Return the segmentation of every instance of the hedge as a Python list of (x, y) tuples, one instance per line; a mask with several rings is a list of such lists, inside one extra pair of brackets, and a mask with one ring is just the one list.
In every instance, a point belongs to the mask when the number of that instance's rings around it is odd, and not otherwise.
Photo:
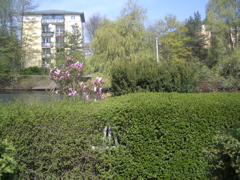
[[(214, 146), (213, 137), (218, 130), (232, 127), (234, 123), (240, 120), (240, 95), (227, 93), (196, 94), (162, 93), (137, 93), (116, 97), (97, 102), (76, 102), (65, 100), (48, 102), (50, 103), (39, 102), (29, 105), (20, 103), (0, 104), (0, 135), (12, 141), (17, 153), (16, 159), (19, 165), (19, 169), (15, 177), (22, 179), (210, 179), (212, 174), (205, 150)], [(117, 138), (117, 144), (112, 141), (104, 144), (102, 139), (103, 129), (107, 124), (115, 134), (111, 137)], [(92, 146), (101, 148), (92, 149)]]

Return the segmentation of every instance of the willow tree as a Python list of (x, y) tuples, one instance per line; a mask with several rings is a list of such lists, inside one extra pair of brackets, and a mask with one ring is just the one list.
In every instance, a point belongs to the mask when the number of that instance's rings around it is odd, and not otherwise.
[(148, 55), (152, 56), (153, 53), (150, 53), (149, 38), (148, 34), (144, 26), (144, 21), (146, 18), (146, 11), (137, 4), (130, 0), (122, 10), (120, 16), (116, 20), (112, 21), (105, 19), (99, 26), (95, 33), (95, 36), (92, 41), (92, 46), (94, 50), (94, 54), (91, 58), (91, 62), (93, 63), (95, 72), (100, 72), (107, 75), (110, 75), (110, 71), (113, 64), (117, 61), (126, 61), (135, 62), (139, 61), (143, 59), (149, 58)]

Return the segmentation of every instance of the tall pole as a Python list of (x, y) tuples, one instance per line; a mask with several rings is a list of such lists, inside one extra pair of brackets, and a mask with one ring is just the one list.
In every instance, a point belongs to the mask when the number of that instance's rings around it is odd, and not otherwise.
[(156, 38), (156, 52), (157, 64), (159, 60), (158, 53), (158, 38)]

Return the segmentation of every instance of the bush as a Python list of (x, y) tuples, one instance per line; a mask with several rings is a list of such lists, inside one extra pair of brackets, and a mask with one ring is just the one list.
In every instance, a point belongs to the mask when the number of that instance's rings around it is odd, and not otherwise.
[(18, 168), (17, 162), (15, 158), (16, 154), (16, 151), (11, 142), (7, 139), (0, 139), (0, 179), (12, 179), (17, 172)]
[(112, 69), (112, 91), (115, 95), (119, 95), (126, 94), (134, 92), (184, 92), (182, 93), (191, 92), (195, 92), (197, 85), (197, 81), (196, 71), (192, 63), (176, 62), (166, 62), (158, 63), (151, 61), (141, 61), (136, 63), (134, 62), (127, 62), (115, 63)]
[(236, 180), (240, 179), (240, 130), (239, 126), (238, 126), (231, 129), (228, 129), (223, 131), (219, 131), (215, 137), (214, 138), (214, 148), (207, 151), (209, 155), (210, 163), (212, 169), (211, 170), (213, 175), (213, 179), (221, 179)]
[(43, 75), (43, 69), (39, 67), (36, 66), (34, 67), (25, 68), (21, 69), (20, 74), (23, 75)]
[[(58, 101), (33, 103), (30, 105), (20, 102), (5, 104), (0, 104), (0, 134), (3, 138), (11, 136), (16, 151), (16, 155), (21, 171), (17, 174), (19, 179), (141, 179), (208, 179), (212, 176), (208, 162), (208, 157), (203, 150), (214, 147), (213, 137), (218, 129), (231, 128), (235, 120), (240, 120), (240, 101), (239, 94), (220, 93), (202, 94), (152, 93), (136, 93), (124, 96), (108, 98), (104, 101), (92, 102), (73, 102), (68, 99)], [(108, 124), (111, 128), (117, 141), (109, 141), (104, 144), (102, 139), (104, 126)], [(92, 146), (100, 147), (92, 151)]]
[(60, 101), (53, 101), (48, 103), (44, 102), (32, 102), (32, 105), (25, 104), (19, 102), (1, 105), (0, 116), (0, 135), (3, 137), (11, 136), (15, 147), (17, 151), (17, 158), (21, 170), (18, 174), (19, 179), (85, 179), (96, 179), (98, 172), (95, 167), (99, 160), (98, 153), (92, 151), (91, 148), (92, 135), (94, 131), (98, 132), (99, 127), (97, 122), (90, 118), (91, 114), (95, 110), (90, 107), (89, 102), (81, 103), (73, 103), (67, 99)]
[(121, 95), (135, 92), (136, 88), (136, 71), (135, 64), (132, 62), (116, 62), (113, 67), (112, 70), (112, 76), (111, 89), (115, 95)]
[(36, 82), (36, 80), (32, 77), (25, 77), (21, 79), (20, 82), (20, 87), (23, 89), (31, 89), (35, 86)]
[(113, 148), (105, 150), (102, 155), (104, 160), (100, 166), (101, 178), (126, 179), (209, 179), (211, 175), (206, 155), (203, 151), (204, 148), (213, 146), (212, 138), (217, 130), (224, 128), (231, 127), (236, 119), (240, 119), (239, 107), (239, 94), (198, 94), (156, 93), (137, 93), (121, 97), (112, 98), (110, 102), (107, 98), (108, 106), (108, 110), (104, 111), (98, 115), (100, 119), (112, 124), (112, 128), (118, 138), (118, 148)]

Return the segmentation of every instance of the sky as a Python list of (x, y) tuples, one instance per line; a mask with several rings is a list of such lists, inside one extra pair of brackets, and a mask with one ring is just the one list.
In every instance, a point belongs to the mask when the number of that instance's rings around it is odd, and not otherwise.
[[(37, 10), (61, 10), (72, 11), (83, 12), (85, 17), (85, 21), (87, 21), (89, 17), (94, 14), (99, 13), (107, 18), (111, 20), (115, 20), (120, 14), (120, 13), (127, 1), (128, 0), (33, 0), (39, 5)], [(206, 6), (209, 0), (133, 0), (133, 2), (137, 2), (142, 8), (147, 10), (147, 15), (149, 23), (163, 19), (167, 14), (171, 14), (176, 15), (178, 21), (184, 21), (191, 16), (193, 16), (195, 12), (199, 11), (203, 20), (206, 17), (205, 12)]]

